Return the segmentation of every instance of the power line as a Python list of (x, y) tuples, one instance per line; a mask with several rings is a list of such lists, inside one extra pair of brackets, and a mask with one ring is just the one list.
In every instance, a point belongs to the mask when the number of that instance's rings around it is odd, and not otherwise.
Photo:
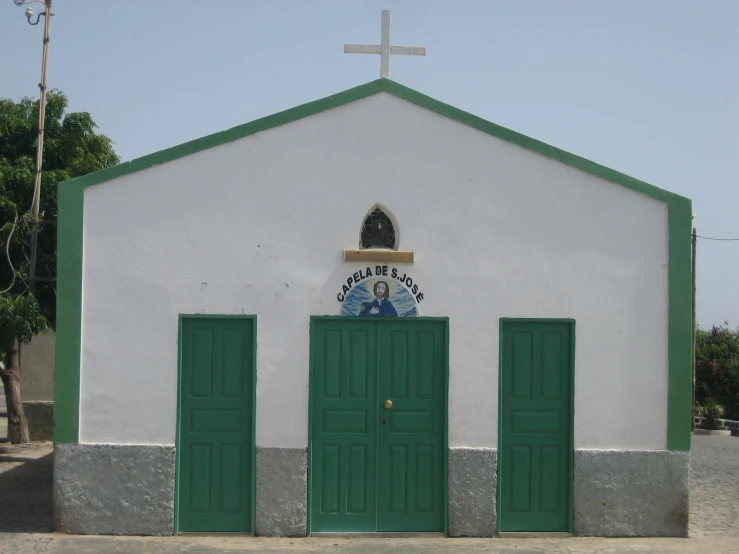
[(708, 237), (696, 235), (696, 238), (704, 239), (706, 240), (727, 241), (739, 241), (739, 238), (720, 238)]

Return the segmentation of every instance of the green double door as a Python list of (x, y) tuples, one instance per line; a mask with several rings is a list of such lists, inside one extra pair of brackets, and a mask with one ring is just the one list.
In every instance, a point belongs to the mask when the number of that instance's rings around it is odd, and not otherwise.
[(311, 323), (311, 429), (310, 466), (310, 528), (312, 532), (441, 532), (444, 526), (444, 500), (446, 401), (447, 325), (445, 320), (399, 319), (314, 318)]
[(500, 490), (500, 532), (571, 532), (572, 455), (573, 451), (572, 434), (573, 324), (567, 321), (502, 321), (501, 346), (499, 486)]
[(182, 318), (180, 337), (180, 391), (177, 487), (177, 531), (252, 532), (253, 510), (253, 454), (254, 450), (253, 429), (254, 359), (255, 319), (248, 317), (193, 317)]

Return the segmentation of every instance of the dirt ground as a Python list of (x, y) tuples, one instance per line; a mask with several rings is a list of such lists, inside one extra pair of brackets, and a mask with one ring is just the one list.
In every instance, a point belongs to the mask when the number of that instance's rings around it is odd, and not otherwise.
[(490, 552), (525, 554), (544, 553), (638, 553), (693, 553), (718, 554), (739, 552), (739, 545), (725, 537), (704, 537), (693, 539), (582, 539), (578, 538), (554, 539), (432, 539), (421, 538), (387, 539), (334, 539), (312, 538), (301, 539), (221, 538), (191, 538), (176, 537), (153, 540), (122, 538), (71, 538), (56, 539), (45, 552), (69, 554), (116, 553), (161, 553), (194, 552), (223, 553), (249, 552), (288, 553), (329, 553), (366, 554), (378, 553), (411, 554), (442, 552), (452, 552), (456, 554), (468, 554)]
[(467, 553), (490, 552), (527, 554), (532, 553), (615, 553), (619, 552), (702, 553), (739, 553), (739, 437), (695, 436), (691, 469), (691, 539), (597, 539), (593, 538), (503, 539), (446, 539), (439, 537), (408, 538), (332, 538), (274, 539), (233, 536), (124, 537), (56, 535), (50, 532), (52, 519), (51, 493), (53, 460), (51, 443), (34, 443), (16, 446), (0, 443), (0, 554), (176, 553), (181, 552), (222, 553), (247, 552), (283, 553), (312, 552), (367, 554), (376, 553), (413, 554), (441, 552)]
[(690, 536), (712, 536), (725, 535), (733, 537), (739, 544), (739, 437), (703, 436), (693, 436), (691, 456), (690, 487)]

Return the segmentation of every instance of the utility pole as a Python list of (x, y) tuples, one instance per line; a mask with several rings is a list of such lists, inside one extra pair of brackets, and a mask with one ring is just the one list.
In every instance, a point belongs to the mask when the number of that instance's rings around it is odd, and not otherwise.
[(40, 98), (37, 147), (34, 188), (31, 210), (31, 244), (29, 278), (29, 288), (31, 293), (35, 292), (38, 239), (39, 217), (44, 135), (47, 88), (46, 83), (51, 18), (53, 15), (51, 10), (52, 0), (13, 0), (17, 6), (36, 2), (45, 4), (45, 10), (37, 15), (35, 21), (30, 21), (34, 13), (30, 6), (26, 8), (25, 13), (29, 24), (34, 25), (38, 24), (41, 16), (45, 15), (41, 80), (39, 84), (40, 92)]
[(695, 425), (696, 372), (696, 261), (697, 239), (697, 231), (694, 226), (692, 234), (692, 295), (692, 383), (692, 402), (691, 425), (691, 429), (694, 429)]

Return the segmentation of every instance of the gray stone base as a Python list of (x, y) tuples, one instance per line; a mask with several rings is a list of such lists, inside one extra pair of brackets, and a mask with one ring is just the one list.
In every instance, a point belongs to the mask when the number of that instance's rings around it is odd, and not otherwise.
[[(58, 444), (55, 448), (54, 479), (54, 525), (57, 532), (76, 534), (171, 535), (174, 528), (175, 446), (127, 445), (88, 445)], [(574, 513), (574, 531), (575, 535), (608, 537), (657, 536), (687, 537), (689, 452), (580, 450), (575, 452)], [(308, 506), (307, 486), (308, 466), (307, 449), (258, 448), (256, 460), (256, 536), (306, 537)], [(497, 451), (489, 448), (450, 448), (448, 454), (448, 524), (450, 537), (493, 537), (496, 532)]]
[(173, 534), (174, 518), (175, 446), (141, 445), (110, 445), (56, 444), (55, 449), (54, 472), (54, 527), (57, 532), (73, 534), (158, 535), (169, 535)]
[(449, 448), (448, 466), (449, 470), (448, 483), (448, 523), (449, 535), (455, 537), (494, 537), (496, 530), (497, 457), (497, 450), (487, 448), (462, 448)]
[(304, 537), (307, 533), (307, 476), (308, 468), (307, 449), (275, 448), (258, 448), (256, 455), (256, 535), (279, 537)]
[(29, 436), (31, 441), (53, 441), (53, 401), (23, 401), (22, 404), (28, 423)]
[(574, 531), (576, 535), (618, 537), (644, 536), (687, 537), (689, 512), (688, 494), (689, 452), (580, 450), (575, 452), (574, 515)]

